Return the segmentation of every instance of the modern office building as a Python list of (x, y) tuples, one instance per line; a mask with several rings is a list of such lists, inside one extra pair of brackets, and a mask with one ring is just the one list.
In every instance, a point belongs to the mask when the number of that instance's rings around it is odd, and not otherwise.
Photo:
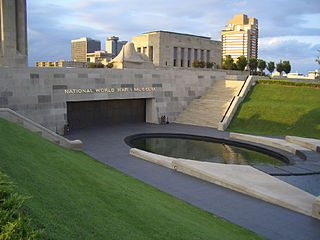
[(196, 60), (208, 62), (212, 62), (219, 65), (221, 61), (221, 42), (212, 40), (208, 37), (164, 31), (156, 31), (145, 33), (141, 36), (132, 37), (132, 42), (134, 43), (136, 51), (147, 55), (156, 67), (183, 67), (188, 68), (192, 67), (192, 62)]
[(81, 38), (76, 40), (71, 40), (71, 61), (83, 62), (87, 62), (88, 61), (87, 57), (87, 53), (92, 53), (96, 51), (100, 51), (101, 49), (101, 43), (99, 40), (95, 40), (90, 38), (84, 37)]
[(108, 37), (106, 40), (105, 47), (106, 45), (106, 50), (107, 52), (112, 54), (114, 59), (120, 52), (122, 48), (127, 42), (128, 41), (118, 41), (119, 39), (118, 37), (112, 36), (113, 37)]
[(231, 55), (234, 61), (237, 61), (237, 57), (244, 55), (248, 59), (252, 57), (258, 58), (258, 20), (254, 18), (249, 18), (244, 14), (237, 14), (239, 15), (234, 15), (233, 19), (229, 20), (225, 28), (221, 33), (222, 41), (222, 56), (224, 59), (226, 55)]

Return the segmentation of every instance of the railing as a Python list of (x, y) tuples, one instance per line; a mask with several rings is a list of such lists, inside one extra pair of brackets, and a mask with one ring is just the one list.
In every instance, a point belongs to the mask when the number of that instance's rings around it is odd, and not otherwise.
[(235, 98), (235, 95), (232, 99), (232, 100), (229, 105), (226, 111), (225, 112), (223, 117), (221, 121), (219, 122), (223, 122), (225, 117), (226, 117), (227, 114)]
[[(223, 117), (220, 122), (223, 122), (233, 102), (235, 98), (235, 95), (232, 99), (232, 100), (229, 105), (223, 116)], [(248, 76), (241, 87), (241, 88), (238, 93), (237, 95), (238, 97), (241, 93), (249, 77), (250, 76)]]
[(246, 83), (249, 78), (249, 75), (244, 82), (240, 90), (241, 91), (239, 91), (237, 96), (239, 96), (241, 94), (242, 90), (244, 87)]

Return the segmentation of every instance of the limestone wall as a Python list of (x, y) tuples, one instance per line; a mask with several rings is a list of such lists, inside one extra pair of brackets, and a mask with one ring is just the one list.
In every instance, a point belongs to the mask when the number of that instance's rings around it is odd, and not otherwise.
[(45, 68), (0, 68), (0, 108), (9, 108), (58, 133), (63, 133), (64, 126), (67, 122), (67, 101), (88, 101), (97, 100), (120, 99), (146, 98), (152, 101), (147, 101), (147, 110), (147, 121), (155, 122), (163, 115), (168, 116), (170, 122), (174, 120), (180, 112), (184, 110), (191, 101), (196, 98), (200, 98), (213, 83), (218, 79), (225, 79), (228, 74), (224, 71), (157, 69), (148, 70), (140, 69), (91, 69), (63, 68), (59, 69)]

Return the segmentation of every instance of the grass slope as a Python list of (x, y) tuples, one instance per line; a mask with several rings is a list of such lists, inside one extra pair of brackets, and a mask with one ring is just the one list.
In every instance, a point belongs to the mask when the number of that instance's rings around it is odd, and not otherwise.
[(59, 147), (26, 130), (6, 121), (0, 119), (0, 169), (14, 180), (17, 186), (17, 190), (22, 194), (32, 196), (25, 204), (26, 211), (31, 214), (35, 226), (46, 229), (43, 238), (48, 239), (153, 239), (262, 239), (262, 237), (186, 203), (105, 165), (93, 159), (81, 152), (76, 152)]
[(305, 137), (316, 138), (320, 139), (320, 89), (300, 87), (293, 87), (274, 85), (268, 85), (258, 84), (251, 90), (243, 103), (239, 107), (232, 121), (227, 130), (236, 132), (256, 134), (275, 136), (282, 136), (291, 135)]

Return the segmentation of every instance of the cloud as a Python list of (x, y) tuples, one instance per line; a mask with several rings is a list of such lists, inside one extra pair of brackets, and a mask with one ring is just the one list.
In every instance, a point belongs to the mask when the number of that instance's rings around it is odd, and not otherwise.
[[(319, 19), (320, 15), (319, 0), (294, 0), (290, 1), (278, 0), (261, 1), (247, 0), (231, 0), (227, 1), (215, 0), (187, 0), (183, 1), (171, 0), (154, 1), (140, 0), (93, 0), (89, 1), (79, 0), (36, 0), (28, 2), (29, 48), (30, 63), (36, 59), (43, 59), (51, 57), (60, 58), (70, 58), (70, 40), (86, 36), (101, 40), (103, 45), (106, 37), (114, 35), (119, 36), (121, 40), (131, 40), (131, 36), (136, 36), (148, 31), (164, 30), (212, 37), (215, 41), (221, 39), (221, 31), (234, 14), (244, 13), (251, 17), (257, 18), (259, 22), (259, 39), (272, 39), (278, 41), (266, 48), (264, 44), (266, 40), (261, 43), (259, 55), (274, 58), (287, 57), (295, 59), (298, 54), (301, 59), (311, 53), (312, 45), (315, 45), (320, 34)], [(311, 39), (308, 43), (302, 40), (285, 42), (292, 45), (294, 47), (286, 47), (282, 40), (286, 37), (300, 36)], [(299, 53), (295, 47), (306, 48), (304, 56), (302, 49)], [(310, 63), (310, 68), (315, 66)]]
[(289, 60), (292, 66), (292, 71), (307, 74), (307, 72), (319, 68), (319, 65), (315, 61), (317, 54), (317, 49), (320, 49), (320, 44), (314, 44), (295, 39), (281, 38), (273, 38), (267, 39), (260, 41), (259, 57), (267, 61), (271, 61), (278, 62), (281, 60)]

